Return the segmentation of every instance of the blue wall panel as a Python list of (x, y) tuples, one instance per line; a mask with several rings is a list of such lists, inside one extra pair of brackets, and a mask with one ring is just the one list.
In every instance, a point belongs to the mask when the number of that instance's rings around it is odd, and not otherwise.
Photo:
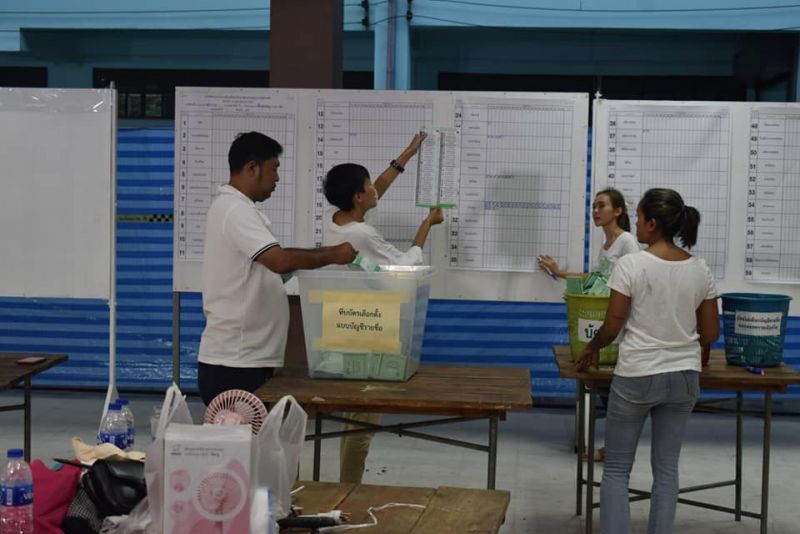
[[(118, 314), (117, 342), (119, 387), (164, 389), (171, 381), (172, 325), (172, 280), (173, 132), (171, 128), (148, 128), (144, 129), (120, 129), (118, 139), (118, 207), (117, 248)], [(534, 397), (559, 397), (566, 401), (574, 395), (574, 382), (559, 379), (552, 357), (551, 346), (567, 342), (565, 307), (561, 304), (442, 300), (433, 300), (429, 306), (422, 358), (425, 363), (524, 367), (530, 370)], [(53, 352), (69, 354), (69, 362), (40, 375), (34, 383), (49, 386), (106, 388), (108, 372), (108, 308), (105, 302), (79, 300), (2, 298), (0, 302), (0, 351)], [(199, 293), (181, 295), (181, 376), (186, 389), (196, 388), (196, 354), (204, 322)], [(800, 367), (800, 317), (791, 317), (787, 331), (785, 357), (788, 364)], [(789, 390), (791, 397), (800, 398), (800, 387)]]

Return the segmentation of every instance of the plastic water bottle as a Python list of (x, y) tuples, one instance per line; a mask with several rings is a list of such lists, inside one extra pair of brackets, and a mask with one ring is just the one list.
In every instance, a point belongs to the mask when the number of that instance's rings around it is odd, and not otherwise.
[(8, 461), (5, 468), (0, 477), (0, 534), (33, 534), (34, 530), (33, 513), (33, 481), (30, 466), (24, 461), (22, 449), (9, 449), (7, 455)]
[(98, 443), (111, 443), (121, 449), (126, 449), (127, 445), (127, 424), (120, 411), (120, 405), (112, 402), (109, 406), (105, 417), (102, 422), (98, 436)]
[(121, 408), (121, 414), (126, 423), (127, 429), (127, 447), (130, 448), (134, 445), (135, 437), (134, 417), (132, 411), (129, 406), (129, 400), (120, 398), (117, 401)]

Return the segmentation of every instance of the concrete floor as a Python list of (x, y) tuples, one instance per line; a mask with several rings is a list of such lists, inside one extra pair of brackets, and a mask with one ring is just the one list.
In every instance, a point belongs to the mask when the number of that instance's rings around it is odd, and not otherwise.
[[(575, 517), (574, 415), (568, 408), (540, 407), (526, 413), (512, 414), (500, 424), (497, 487), (511, 491), (511, 501), (502, 534), (555, 533), (583, 533), (583, 517)], [(378, 434), (373, 441), (364, 482), (385, 485), (486, 487), (486, 454), (404, 437)], [(33, 395), (33, 457), (46, 460), (71, 454), (70, 438), (77, 435), (87, 442), (94, 442), (104, 395), (98, 393), (37, 391)], [(773, 419), (769, 527), (770, 534), (797, 534), (800, 529), (800, 418), (796, 415), (778, 415)], [(692, 416), (681, 460), (681, 484), (687, 486), (733, 478), (735, 421), (731, 416), (698, 414)], [(746, 518), (737, 523), (731, 515), (679, 504), (675, 532), (690, 534), (726, 533), (733, 534), (760, 532), (758, 521)], [(758, 511), (760, 504), (761, 447), (762, 427), (760, 420), (749, 418), (745, 420), (745, 442), (743, 503), (746, 510)], [(149, 419), (154, 407), (161, 402), (157, 395), (128, 395), (135, 415), (139, 447), (149, 441)], [(22, 446), (22, 412), (0, 413), (0, 450)], [(431, 429), (439, 435), (485, 443), (489, 423), (482, 421), (447, 426)], [(647, 425), (632, 476), (632, 487), (649, 489), (649, 429)], [(323, 441), (322, 480), (335, 481), (338, 477), (338, 440)], [(693, 497), (729, 506), (733, 503), (733, 487), (694, 493)], [(633, 532), (646, 531), (648, 507), (647, 501), (632, 503)], [(309, 445), (304, 449), (301, 467), (301, 479), (311, 479), (313, 446)], [(196, 422), (202, 419), (203, 407), (198, 398), (190, 398), (190, 405)], [(21, 400), (21, 392), (13, 391), (0, 394), (0, 405)], [(400, 416), (386, 416), (384, 421), (401, 421)], [(326, 430), (334, 430), (339, 425), (326, 422)]]

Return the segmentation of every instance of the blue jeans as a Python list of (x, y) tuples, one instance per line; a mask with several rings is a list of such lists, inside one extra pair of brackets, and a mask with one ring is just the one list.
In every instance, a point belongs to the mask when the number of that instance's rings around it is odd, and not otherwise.
[(605, 461), (600, 496), (600, 521), (602, 534), (630, 534), (629, 478), (642, 428), (648, 414), (652, 417), (651, 465), (653, 478), (648, 530), (649, 534), (672, 534), (678, 494), (678, 463), (687, 421), (699, 393), (699, 373), (692, 371), (679, 371), (635, 378), (615, 376), (612, 381), (606, 419)]

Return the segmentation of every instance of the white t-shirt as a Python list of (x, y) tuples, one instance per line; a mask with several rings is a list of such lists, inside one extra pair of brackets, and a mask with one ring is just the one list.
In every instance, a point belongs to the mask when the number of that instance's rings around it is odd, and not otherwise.
[(618, 236), (607, 250), (601, 245), (597, 260), (596, 270), (601, 271), (606, 271), (611, 272), (619, 259), (623, 256), (640, 251), (640, 247), (636, 238), (632, 233), (626, 231)]
[(717, 298), (717, 292), (713, 276), (704, 260), (693, 257), (680, 261), (670, 261), (662, 259), (648, 252), (642, 251), (619, 258), (608, 284), (610, 288), (631, 298), (630, 312), (623, 330), (618, 359), (614, 373), (619, 376), (634, 377), (686, 370), (701, 371), (699, 336), (697, 332), (696, 311), (704, 300)]
[(423, 263), (422, 248), (413, 245), (408, 251), (403, 252), (384, 239), (382, 235), (372, 226), (365, 222), (351, 222), (343, 225), (339, 225), (333, 221), (333, 215), (338, 211), (334, 209), (325, 214), (325, 223), (323, 227), (323, 245), (328, 246), (337, 245), (346, 242), (350, 242), (354, 249), (370, 260), (380, 265), (419, 265)]
[(198, 361), (208, 364), (241, 368), (264, 367), (279, 367), (283, 365), (289, 322), (289, 306), (281, 277), (253, 259), (278, 243), (272, 233), (270, 220), (258, 210), (252, 200), (231, 185), (222, 185), (208, 212), (203, 265), (203, 307), (207, 322), (201, 338)]

